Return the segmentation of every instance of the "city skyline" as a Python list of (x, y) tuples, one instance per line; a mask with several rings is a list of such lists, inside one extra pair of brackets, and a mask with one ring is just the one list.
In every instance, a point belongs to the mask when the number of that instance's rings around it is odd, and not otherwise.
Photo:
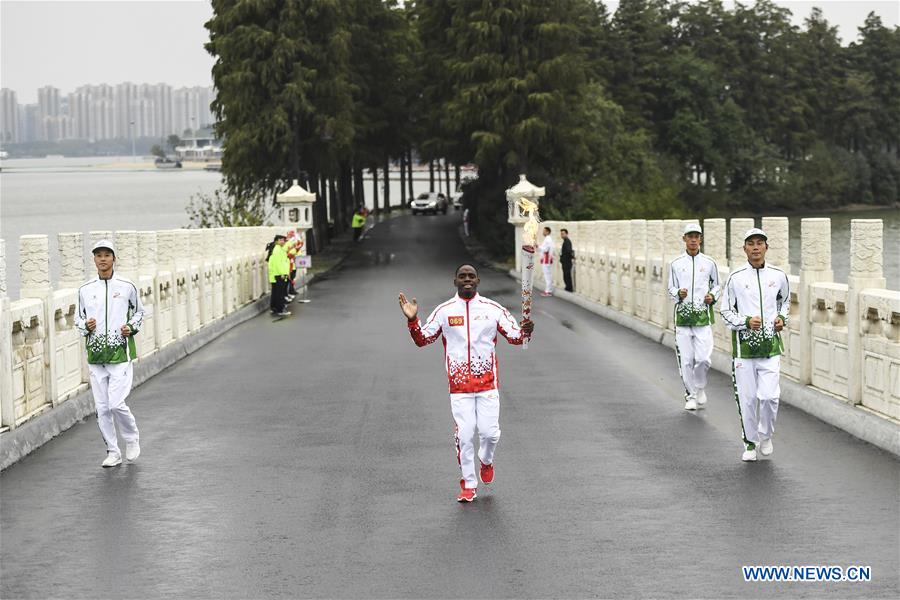
[(18, 99), (18, 89), (0, 88), (0, 141), (6, 144), (39, 141), (55, 141), (76, 139), (92, 141), (133, 137), (165, 137), (171, 134), (181, 135), (186, 129), (194, 130), (213, 123), (213, 117), (209, 106), (215, 95), (213, 86), (186, 86), (176, 87), (166, 83), (136, 83), (127, 81), (112, 85), (107, 83), (78, 85), (72, 92), (62, 93), (60, 88), (50, 85), (37, 88), (37, 103), (21, 103)]

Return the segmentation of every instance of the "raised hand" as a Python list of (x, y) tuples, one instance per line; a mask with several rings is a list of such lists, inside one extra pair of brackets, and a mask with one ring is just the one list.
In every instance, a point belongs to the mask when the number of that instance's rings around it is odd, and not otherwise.
[(400, 292), (398, 298), (401, 310), (407, 318), (409, 320), (414, 320), (417, 316), (418, 310), (418, 306), (416, 298), (412, 298), (410, 302), (406, 297), (404, 293)]

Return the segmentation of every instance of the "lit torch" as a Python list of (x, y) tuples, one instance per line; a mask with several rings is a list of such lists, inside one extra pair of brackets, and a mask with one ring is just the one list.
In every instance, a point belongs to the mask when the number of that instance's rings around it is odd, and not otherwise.
[[(532, 304), (534, 261), (534, 257), (537, 243), (538, 219), (538, 205), (525, 197), (521, 197), (514, 201), (519, 214), (524, 216), (527, 220), (523, 226), (523, 238), (521, 268), (522, 312), (523, 319), (530, 319)], [(525, 349), (528, 345), (527, 338), (522, 345)]]

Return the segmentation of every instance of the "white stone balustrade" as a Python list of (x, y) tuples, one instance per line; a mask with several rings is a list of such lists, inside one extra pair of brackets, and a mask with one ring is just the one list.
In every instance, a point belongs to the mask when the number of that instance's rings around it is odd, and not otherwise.
[[(833, 282), (830, 219), (801, 219), (801, 272), (790, 274), (787, 217), (763, 217), (761, 223), (769, 238), (768, 262), (785, 270), (791, 285), (790, 318), (783, 334), (786, 350), (781, 362), (784, 376), (885, 416), (900, 420), (900, 291), (884, 289), (886, 284), (882, 269), (884, 241), (881, 220), (852, 220), (851, 225), (851, 267), (847, 285)], [(569, 229), (576, 255), (575, 296), (664, 331), (672, 332), (672, 304), (667, 295), (668, 263), (684, 250), (682, 235), (685, 220), (624, 220), (579, 222), (547, 221), (557, 246), (553, 285), (558, 290), (564, 286), (557, 259), (561, 245), (560, 228)], [(703, 251), (716, 260), (723, 288), (731, 270), (747, 261), (742, 249), (744, 232), (757, 225), (752, 218), (705, 219)], [(722, 355), (731, 356), (731, 336), (718, 314), (716, 304), (715, 347)], [(536, 287), (544, 278), (536, 271)]]
[(77, 304), (77, 289), (95, 270), (89, 251), (95, 241), (106, 238), (114, 242), (117, 250), (117, 271), (135, 282), (146, 311), (143, 326), (136, 337), (139, 361), (150, 359), (167, 344), (180, 340), (245, 305), (256, 301), (269, 292), (264, 248), (279, 228), (255, 227), (237, 229), (145, 231), (90, 231), (86, 237), (80, 233), (58, 234), (60, 277), (55, 287), (51, 285), (48, 236), (36, 235), (20, 237), (21, 299), (13, 301), (6, 295), (6, 241), (0, 239), (0, 432), (7, 431), (87, 390), (88, 384), (84, 339), (74, 327)]

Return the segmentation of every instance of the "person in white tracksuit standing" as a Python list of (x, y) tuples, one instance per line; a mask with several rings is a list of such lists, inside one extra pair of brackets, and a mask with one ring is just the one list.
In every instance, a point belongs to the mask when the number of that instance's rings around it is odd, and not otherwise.
[(136, 357), (134, 337), (141, 327), (144, 312), (137, 289), (131, 281), (115, 273), (115, 247), (109, 240), (101, 240), (93, 246), (92, 251), (98, 276), (84, 284), (78, 289), (78, 303), (75, 326), (86, 339), (87, 356), (91, 386), (97, 412), (98, 424), (107, 448), (107, 455), (102, 463), (102, 467), (112, 467), (122, 464), (122, 459), (116, 432), (116, 422), (126, 443), (125, 457), (130, 462), (136, 460), (140, 454), (139, 433), (135, 418), (125, 401), (131, 390), (133, 378), (132, 360)]
[(418, 306), (416, 299), (408, 300), (403, 292), (399, 293), (399, 304), (405, 316), (412, 339), (419, 347), (427, 345), (442, 336), (449, 387), (451, 411), (455, 422), (456, 453), (462, 477), (457, 502), (470, 502), (476, 498), (477, 483), (474, 460), (474, 436), (477, 429), (479, 437), (480, 478), (485, 485), (494, 481), (494, 453), (500, 437), (499, 416), (500, 404), (498, 384), (498, 367), (495, 349), (498, 334), (506, 338), (510, 344), (519, 345), (531, 337), (534, 327), (530, 320), (523, 320), (520, 325), (506, 309), (499, 304), (477, 294), (477, 287), (480, 282), (476, 268), (468, 263), (457, 268), (454, 279), (457, 295), (435, 308), (424, 324), (417, 318)]
[(540, 255), (540, 260), (545, 282), (545, 289), (541, 296), (551, 296), (553, 291), (552, 282), (552, 276), (553, 254), (555, 246), (551, 233), (551, 230), (548, 226), (543, 228), (544, 239), (539, 247)]
[(748, 264), (736, 268), (730, 275), (722, 293), (720, 311), (726, 325), (732, 332), (733, 367), (732, 371), (735, 394), (742, 426), (744, 448), (742, 461), (757, 461), (757, 452), (765, 456), (771, 455), (774, 449), (772, 439), (774, 434), (780, 395), (780, 358), (785, 348), (780, 333), (786, 325), (790, 303), (789, 281), (784, 271), (766, 263), (765, 257), (768, 247), (766, 234), (760, 229), (754, 228), (746, 232), (743, 248), (748, 258)]
[(707, 400), (705, 391), (713, 348), (712, 324), (714, 320), (713, 306), (719, 295), (718, 269), (714, 260), (699, 251), (702, 240), (702, 228), (697, 224), (688, 224), (684, 230), (685, 253), (675, 258), (670, 264), (668, 292), (674, 303), (676, 355), (685, 390), (685, 411), (704, 407)]

